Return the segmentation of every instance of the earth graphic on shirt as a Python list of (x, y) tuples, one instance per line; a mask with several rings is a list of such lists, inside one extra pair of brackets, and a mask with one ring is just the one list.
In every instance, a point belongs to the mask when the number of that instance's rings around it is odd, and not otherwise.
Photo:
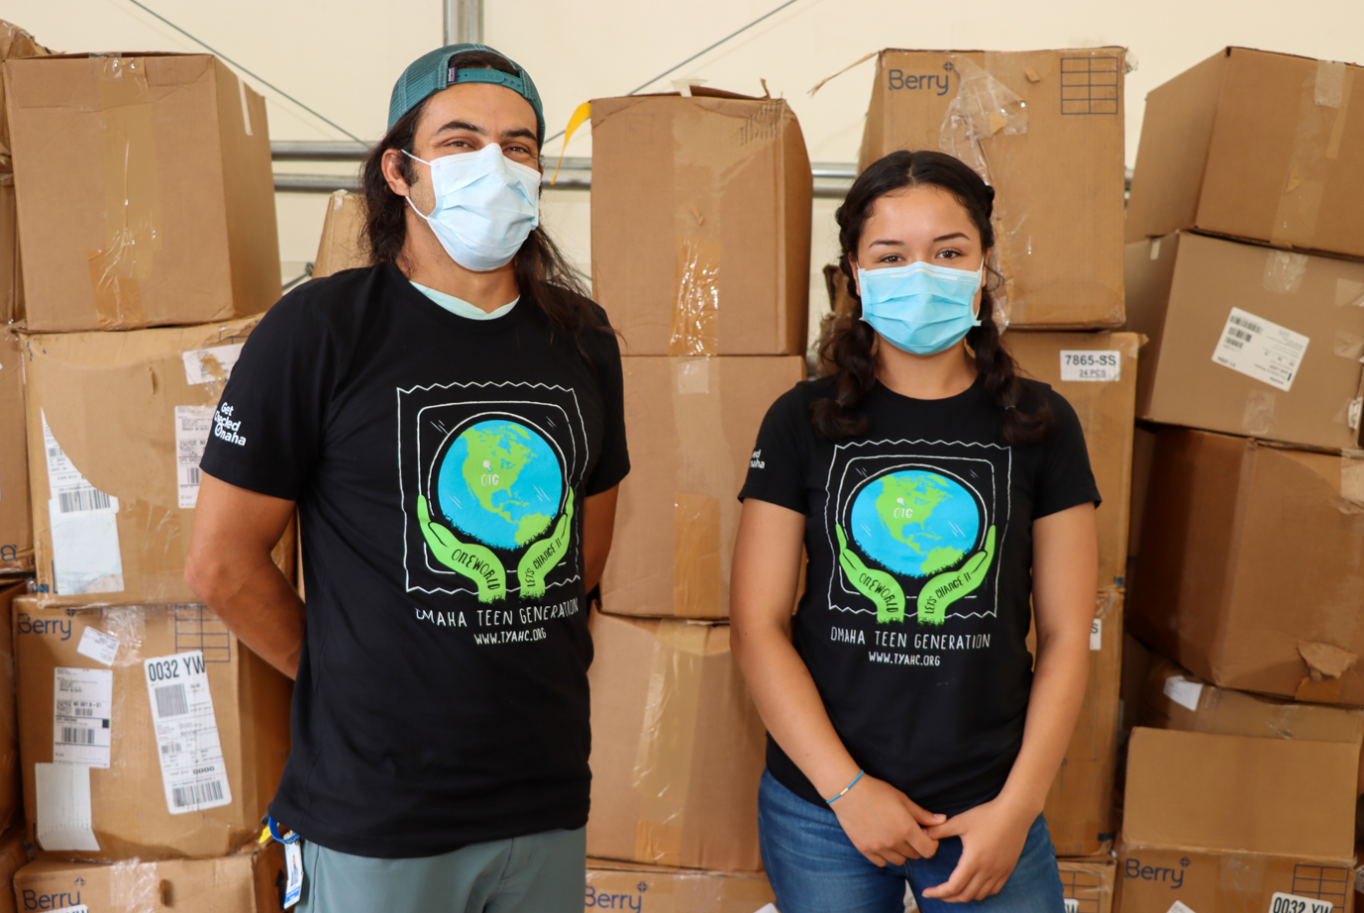
[(441, 511), (460, 530), (487, 545), (513, 551), (533, 541), (548, 528), (558, 512), (564, 488), (559, 460), (545, 437), (521, 424), (507, 420), (482, 421), (463, 430), (447, 449), (437, 475), (437, 498)]
[(887, 474), (873, 480), (858, 493), (851, 510), (851, 532), (854, 540), (864, 553), (894, 573), (914, 577), (925, 577), (955, 566), (975, 546), (980, 528), (980, 515), (976, 499), (962, 484), (939, 474), (923, 470), (906, 470)]

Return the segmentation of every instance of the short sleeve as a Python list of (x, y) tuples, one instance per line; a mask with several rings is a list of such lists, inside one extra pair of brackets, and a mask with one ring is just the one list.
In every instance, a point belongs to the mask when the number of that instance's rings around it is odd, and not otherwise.
[(298, 501), (320, 456), (334, 360), (327, 327), (301, 289), (269, 309), (248, 338), (226, 384), (214, 417), (201, 465), (204, 472), (229, 484), (279, 498)]
[(754, 499), (771, 503), (804, 514), (808, 512), (808, 497), (805, 481), (812, 431), (801, 388), (797, 387), (779, 397), (769, 409), (760, 427), (750, 461), (745, 483), (739, 495), (740, 500)]
[(606, 326), (605, 332), (587, 328), (586, 333), (601, 332), (601, 338), (596, 346), (593, 361), (595, 365), (603, 407), (603, 431), (601, 455), (585, 489), (585, 496), (592, 496), (609, 490), (617, 485), (628, 475), (630, 468), (624, 413), (623, 372), (618, 340), (606, 321), (605, 313), (599, 309), (598, 316)]
[(1097, 506), (1102, 500), (1092, 472), (1082, 427), (1073, 407), (1058, 393), (1048, 388), (1045, 393), (1057, 422), (1055, 433), (1043, 444), (1044, 452), (1042, 467), (1033, 500), (1033, 520), (1038, 519), (1086, 502), (1092, 502)]

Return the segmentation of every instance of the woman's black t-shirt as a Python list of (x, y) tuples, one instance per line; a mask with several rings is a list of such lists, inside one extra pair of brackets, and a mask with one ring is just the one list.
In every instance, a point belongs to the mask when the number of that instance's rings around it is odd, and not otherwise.
[[(811, 673), (834, 727), (854, 759), (871, 775), (889, 782), (930, 812), (953, 815), (995, 798), (1003, 787), (1020, 748), (1033, 673), (1025, 641), (1030, 627), (1032, 521), (1082, 503), (1099, 501), (1079, 421), (1070, 405), (1047, 385), (1025, 380), (1032, 394), (1046, 397), (1057, 419), (1057, 431), (1042, 443), (1012, 448), (1001, 439), (1003, 410), (986, 400), (980, 379), (960, 395), (938, 400), (912, 400), (877, 384), (858, 409), (870, 421), (866, 433), (834, 444), (815, 435), (808, 412), (813, 401), (834, 396), (834, 378), (801, 383), (776, 401), (764, 418), (741, 496), (768, 502), (806, 514), (807, 579), (793, 626), (794, 645)], [(821, 807), (824, 798), (775, 742), (769, 739), (767, 765), (778, 782)]]
[(536, 303), (525, 296), (506, 316), (476, 321), (451, 314), (420, 293), (392, 264), (343, 272), (302, 286), (274, 305), (251, 334), (225, 388), (202, 464), (204, 471), (233, 485), (299, 503), (307, 600), (306, 635), (292, 705), (292, 750), (270, 814), (311, 841), (353, 855), (399, 858), (435, 855), (472, 843), (584, 825), (588, 812), (590, 731), (587, 670), (592, 658), (583, 583), (582, 500), (615, 486), (628, 472), (619, 348), (609, 328), (584, 330), (578, 339), (552, 329)]

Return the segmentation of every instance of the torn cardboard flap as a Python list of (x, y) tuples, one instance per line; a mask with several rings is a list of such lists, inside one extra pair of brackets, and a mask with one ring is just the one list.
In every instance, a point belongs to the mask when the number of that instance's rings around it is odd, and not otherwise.
[(1306, 642), (1299, 642), (1298, 650), (1309, 670), (1310, 675), (1315, 682), (1324, 679), (1339, 679), (1359, 660), (1356, 654), (1328, 644)]

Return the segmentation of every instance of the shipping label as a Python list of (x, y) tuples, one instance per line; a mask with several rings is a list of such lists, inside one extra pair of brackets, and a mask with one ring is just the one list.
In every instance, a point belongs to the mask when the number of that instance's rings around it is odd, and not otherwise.
[(112, 670), (56, 667), (54, 671), (54, 705), (53, 762), (108, 769), (110, 765), (113, 676)]
[(1166, 679), (1163, 688), (1163, 693), (1175, 703), (1191, 711), (1197, 712), (1203, 688), (1201, 683), (1189, 681), (1179, 676), (1171, 676)]
[(244, 343), (226, 345), (190, 350), (182, 352), (182, 360), (184, 364), (187, 384), (200, 385), (224, 381), (229, 377), (233, 367), (239, 358)]
[(183, 814), (230, 804), (232, 799), (202, 651), (196, 651), (145, 659), (144, 669), (152, 718), (155, 730), (167, 807), (170, 814)]
[(1121, 379), (1121, 353), (1116, 350), (1061, 350), (1060, 355), (1061, 381), (1066, 382), (1113, 382)]
[(1212, 357), (1214, 362), (1286, 392), (1290, 390), (1310, 341), (1306, 336), (1237, 308), (1232, 308), (1229, 314)]
[(93, 627), (86, 627), (83, 632), (77, 648), (78, 654), (86, 656), (106, 666), (112, 666), (120, 643), (118, 638)]
[(1102, 619), (1096, 617), (1092, 622), (1090, 636), (1089, 645), (1091, 651), (1098, 651), (1102, 649)]
[(89, 483), (63, 451), (42, 414), (44, 447), (50, 494), (48, 503), (55, 593), (62, 595), (121, 591), (124, 585), (117, 522), (118, 498), (99, 490)]
[(1334, 906), (1332, 902), (1320, 899), (1305, 897), (1276, 891), (1271, 898), (1268, 913), (1332, 913)]
[(196, 507), (200, 484), (200, 464), (213, 423), (214, 406), (176, 406), (174, 410), (178, 506), (184, 510)]

